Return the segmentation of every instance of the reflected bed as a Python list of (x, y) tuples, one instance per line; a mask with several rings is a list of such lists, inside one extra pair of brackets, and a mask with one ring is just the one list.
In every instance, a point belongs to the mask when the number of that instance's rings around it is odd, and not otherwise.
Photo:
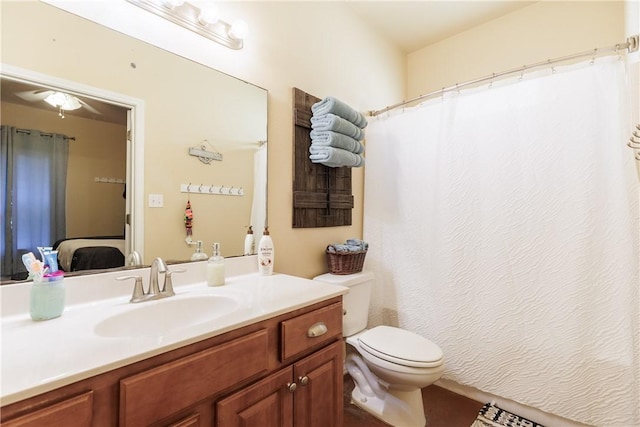
[(123, 236), (104, 236), (100, 237), (89, 237), (64, 239), (57, 241), (54, 245), (54, 250), (58, 250), (58, 257), (59, 267), (66, 272), (121, 267), (125, 265), (124, 249), (125, 245), (125, 241)]

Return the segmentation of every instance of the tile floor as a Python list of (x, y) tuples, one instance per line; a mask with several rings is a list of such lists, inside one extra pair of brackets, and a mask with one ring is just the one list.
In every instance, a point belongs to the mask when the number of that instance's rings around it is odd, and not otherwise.
[[(422, 389), (426, 417), (427, 421), (426, 427), (468, 427), (472, 424), (483, 404), (434, 385)], [(350, 377), (345, 376), (344, 391), (344, 427), (388, 427), (388, 425), (350, 403), (350, 395), (353, 388), (353, 382)]]

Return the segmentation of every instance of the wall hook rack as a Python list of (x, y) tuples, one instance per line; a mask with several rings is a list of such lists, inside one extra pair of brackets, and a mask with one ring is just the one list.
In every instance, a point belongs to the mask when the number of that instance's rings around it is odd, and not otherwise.
[(201, 194), (206, 195), (215, 195), (238, 196), (243, 196), (244, 192), (243, 187), (228, 186), (222, 185), (217, 186), (213, 185), (209, 185), (195, 184), (189, 183), (191, 184), (181, 184), (180, 189), (181, 193)]

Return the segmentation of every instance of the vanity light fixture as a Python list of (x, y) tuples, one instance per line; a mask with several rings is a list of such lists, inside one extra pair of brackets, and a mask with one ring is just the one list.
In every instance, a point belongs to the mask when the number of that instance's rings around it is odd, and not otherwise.
[(59, 116), (63, 119), (65, 118), (64, 113), (65, 110), (75, 110), (81, 108), (82, 106), (78, 98), (72, 95), (62, 92), (55, 91), (49, 95), (43, 100), (54, 107), (59, 108)]
[(237, 21), (232, 25), (218, 18), (216, 7), (212, 4), (208, 5), (203, 5), (201, 1), (197, 3), (201, 6), (196, 6), (183, 0), (128, 0), (126, 1), (156, 15), (164, 18), (189, 30), (234, 50), (238, 50), (243, 48), (243, 40), (247, 34), (247, 24), (242, 21)]

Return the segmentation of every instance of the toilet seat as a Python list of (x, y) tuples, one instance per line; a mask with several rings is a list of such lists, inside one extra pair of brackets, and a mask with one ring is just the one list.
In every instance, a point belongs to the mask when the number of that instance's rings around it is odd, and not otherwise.
[(418, 368), (432, 368), (441, 366), (443, 363), (443, 354), (441, 349), (435, 344), (429, 340), (412, 332), (398, 328), (387, 326), (377, 326), (361, 334), (358, 338), (358, 342), (361, 349), (374, 356), (388, 362), (407, 367)]

